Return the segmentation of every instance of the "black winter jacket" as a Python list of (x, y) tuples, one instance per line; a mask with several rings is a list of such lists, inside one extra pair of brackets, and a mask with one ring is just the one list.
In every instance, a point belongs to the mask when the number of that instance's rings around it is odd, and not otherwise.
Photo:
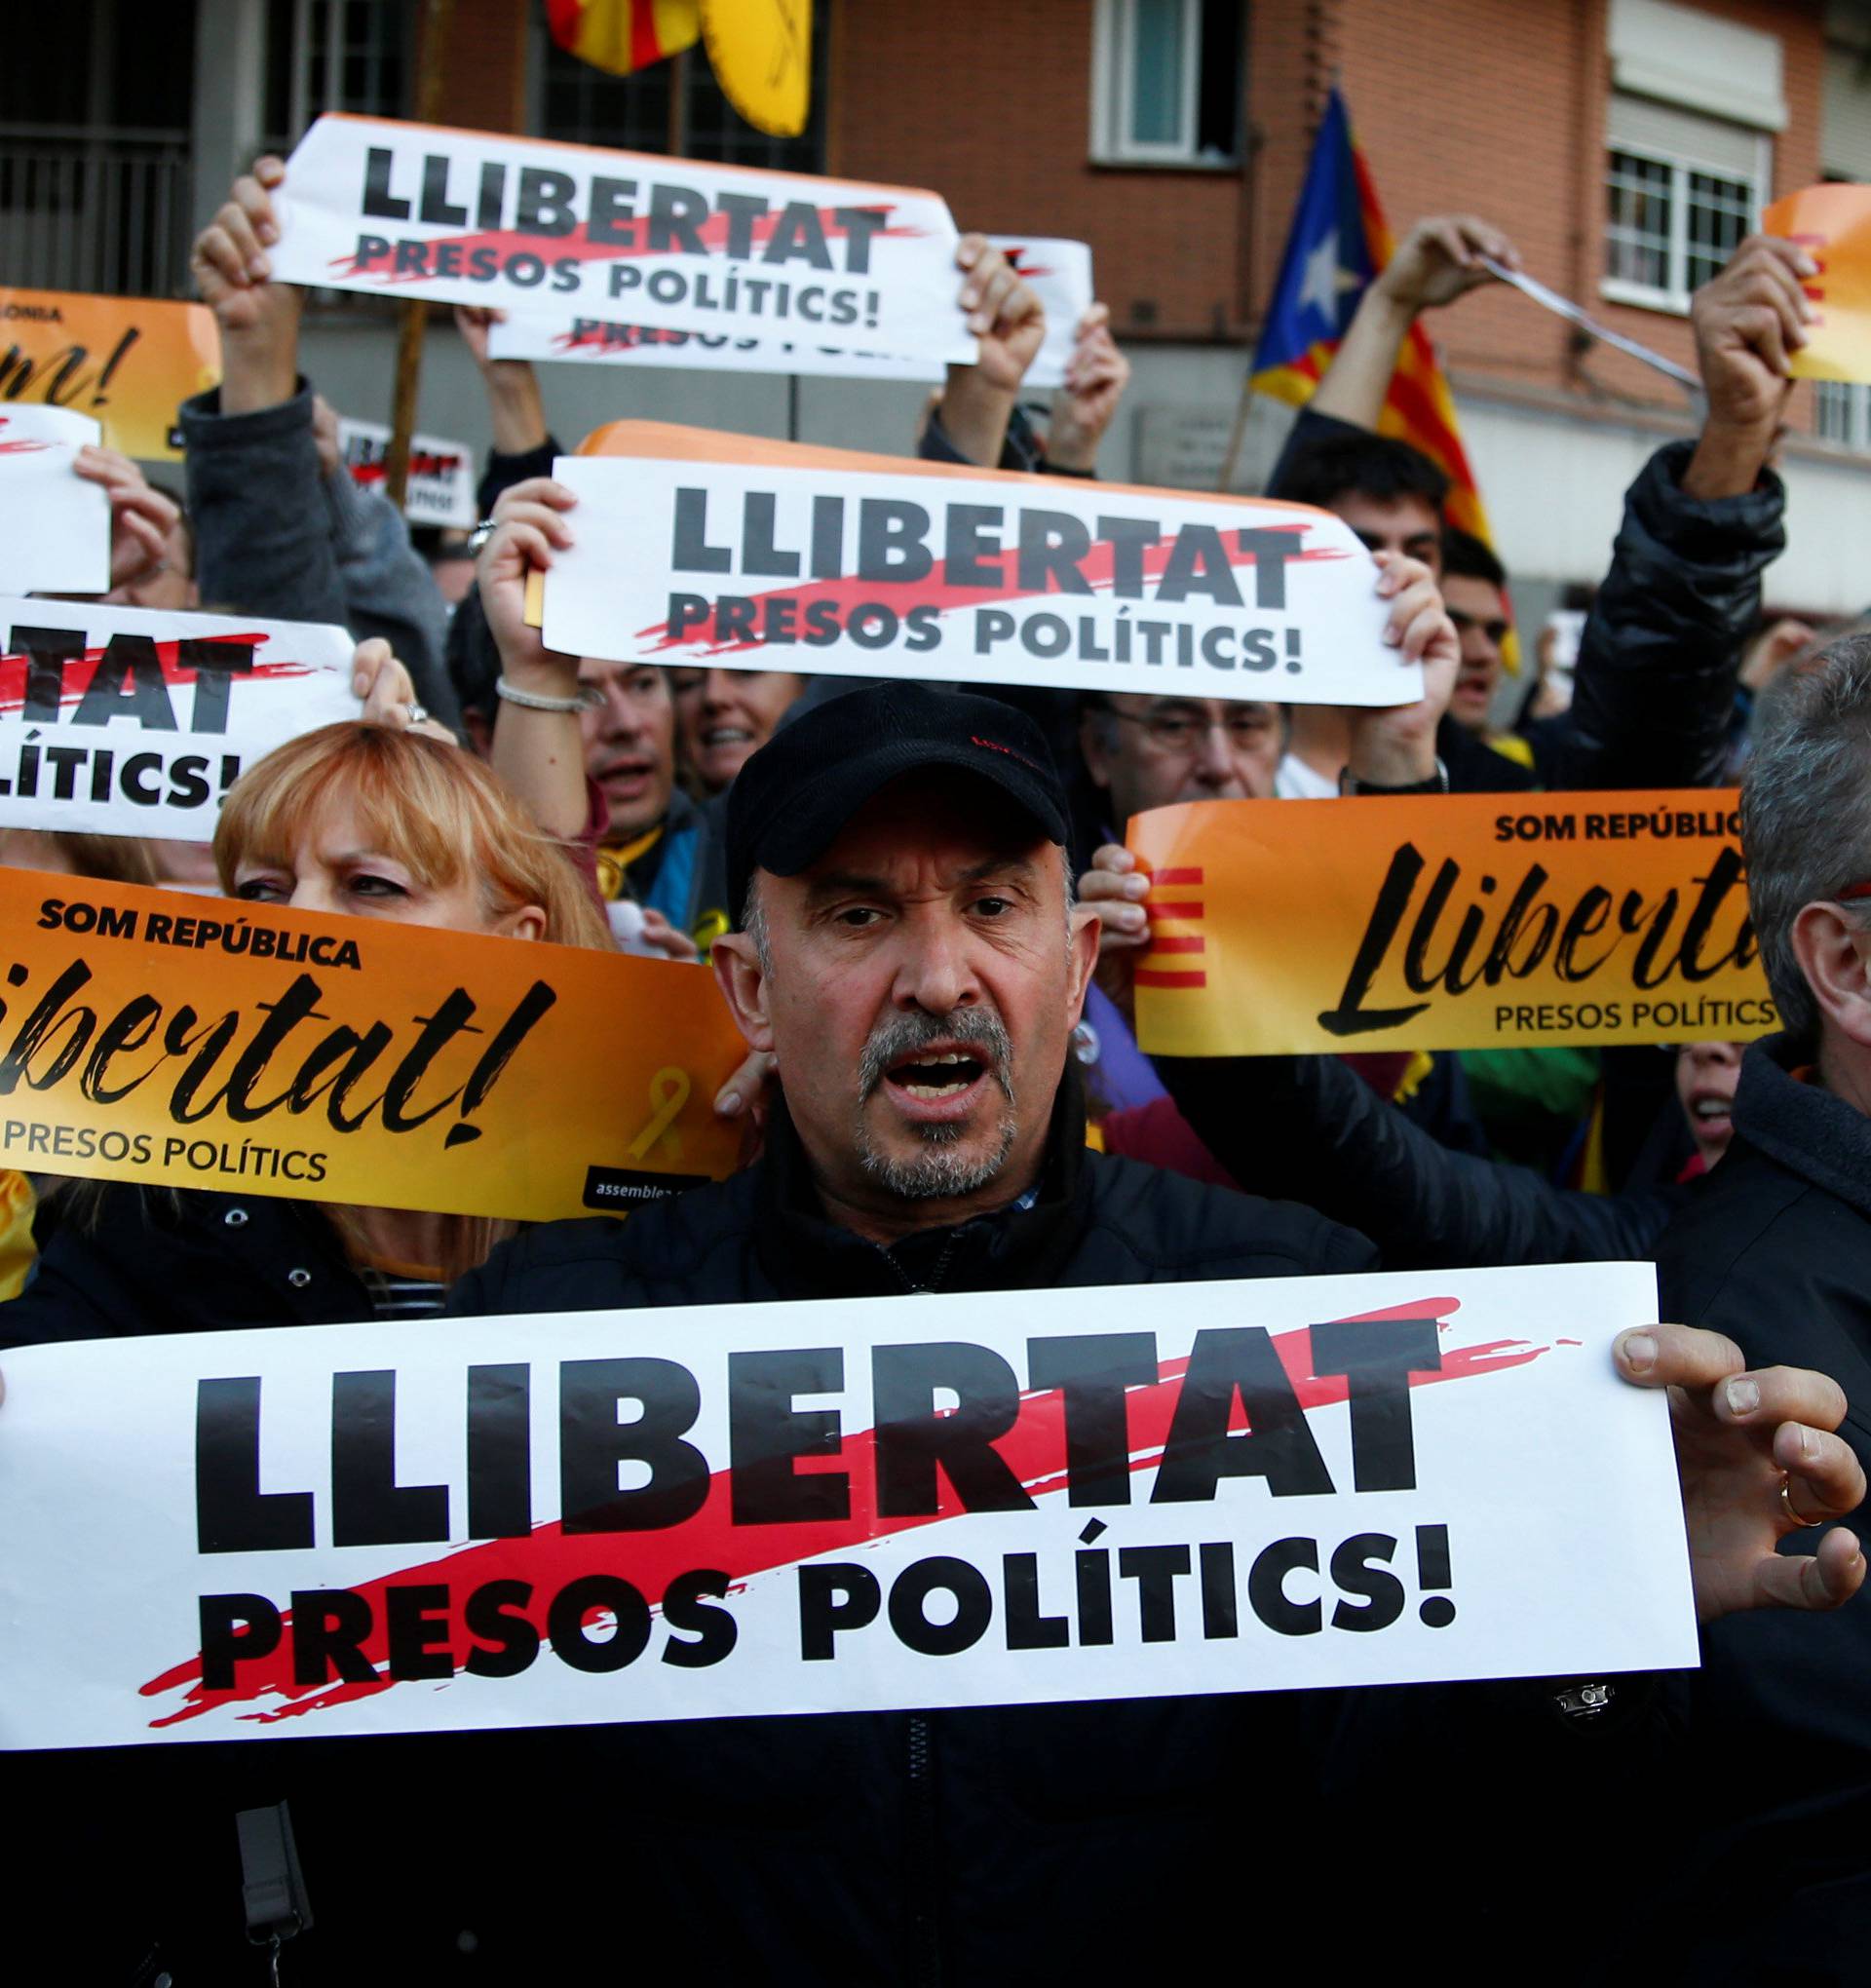
[(0, 1308), (0, 1349), (38, 1343), (154, 1333), (204, 1332), (244, 1326), (353, 1322), (373, 1317), (369, 1295), (347, 1262), (335, 1232), (315, 1205), (277, 1198), (191, 1190), (173, 1194), (128, 1184), (106, 1186), (94, 1219), (60, 1216), (61, 1197), (42, 1205), (39, 1259), (24, 1292)]
[[(154, 1940), (178, 1988), (260, 1978), (241, 1934), (234, 1812), (288, 1799), (317, 1924), (284, 1963), (299, 1983), (582, 1981), (621, 1968), (702, 1982), (1126, 1981), (1211, 1950), (1221, 1925), (1241, 1930), (1263, 1966), (1315, 1966), (1321, 1944), (1353, 1968), (1393, 1955), (1397, 1922), (1420, 1899), (1421, 1862), (1395, 1856), (1398, 1816), (1435, 1833), (1467, 1827), (1512, 1749), (1515, 1841), (1535, 1873), (1551, 1867), (1537, 1831), (1571, 1842), (1579, 1802), (1602, 1803), (1605, 1770), (1629, 1766), (1628, 1748), (1583, 1742), (1525, 1686), (1341, 1696), (1329, 1693), (353, 1740), (290, 1739), (19, 1757), (9, 1763), (15, 1813), (34, 1817), (8, 1856), (15, 1937), (32, 1948), (83, 1925), (88, 1980), (120, 1983)], [(759, 1167), (630, 1219), (552, 1226), (519, 1238), (458, 1290), (463, 1310), (531, 1310), (1122, 1283), (1366, 1269), (1369, 1245), (1315, 1214), (1084, 1152), (1076, 1081), (1067, 1080), (1035, 1204), (882, 1249), (823, 1221), (783, 1114)], [(1437, 1928), (1439, 1957), (1521, 1951), (1520, 1914), (1546, 1909), (1544, 1877), (1530, 1905), (1500, 1873)], [(114, 1329), (159, 1329), (179, 1321), (147, 1285)], [(1520, 1977), (1562, 1979), (1548, 1935)]]
[(1555, 1187), (1534, 1169), (1449, 1150), (1336, 1057), (1158, 1058), (1154, 1066), (1192, 1128), (1236, 1180), (1250, 1193), (1278, 1189), (1370, 1237), (1388, 1270), (1645, 1259), (1688, 1191), (1672, 1187), (1604, 1196)]
[[(1696, 1681), (1696, 1717), (1722, 1740), (1709, 1757), (1707, 1781), (1687, 1786), (1684, 1826), (1697, 1887), (1688, 1917), (1722, 1930), (1702, 1979), (1861, 1982), (1871, 1942), (1871, 1595), (1861, 1594), (1836, 1614), (1814, 1617), (1776, 1611), (1725, 1619), (1704, 1630), (1704, 1668)], [(1787, 1363), (1820, 1369), (1842, 1384), (1851, 1404), (1841, 1432), (1871, 1471), (1871, 1121), (1842, 1099), (1790, 1074), (1805, 1057), (1788, 1036), (1749, 1047), (1732, 1113), (1737, 1132), (1728, 1152), (1669, 1227), (1658, 1254), (1664, 1316), (1728, 1333), (1755, 1365)], [(1757, 1901), (1740, 1920), (1723, 1908), (1743, 1884)], [(1786, 1545), (1811, 1551), (1814, 1535), (1801, 1534)], [(1862, 1538), (1871, 1509), (1853, 1518)]]
[(1035, 1205), (911, 1237), (888, 1250), (823, 1218), (783, 1106), (776, 1112), (766, 1159), (736, 1177), (647, 1207), (625, 1225), (603, 1218), (547, 1225), (517, 1238), (458, 1284), (451, 1311), (483, 1314), (1053, 1287), (1352, 1272), (1375, 1267), (1369, 1243), (1306, 1208), (1212, 1189), (1150, 1166), (1086, 1151), (1077, 1066), (1067, 1065)]
[[(40, 1825), (10, 1860), (17, 1936), (35, 1947), (85, 1920), (92, 1980), (121, 1983), (153, 1939), (179, 1987), (261, 1977), (242, 1937), (234, 1812), (287, 1798), (316, 1923), (284, 1963), (299, 1982), (533, 1982), (668, 1970), (700, 1983), (1109, 1978), (1125, 1955), (1139, 1968), (1163, 1955), (1157, 1899), (1228, 1895), (1253, 1832), (1241, 1820), (1241, 1776), (1279, 1789), (1282, 1817), (1317, 1784), (1335, 1701), (1304, 1695), (893, 1715), (781, 1718), (370, 1740), (285, 1740), (40, 1756), (10, 1764), (12, 1795)], [(1369, 1245), (1306, 1209), (1263, 1203), (1085, 1151), (1078, 1087), (1062, 1089), (1037, 1203), (883, 1250), (821, 1219), (783, 1111), (759, 1166), (630, 1218), (553, 1225), (524, 1235), (458, 1287), (457, 1308), (477, 1312), (574, 1309), (1347, 1272), (1370, 1267)], [(233, 1260), (258, 1223), (226, 1225), (227, 1197), (188, 1196), (179, 1222), (143, 1221), (121, 1250), (59, 1241), (41, 1275), (45, 1290), (11, 1341), (274, 1321), (287, 1314), (270, 1274), (304, 1251), (266, 1249), (255, 1266)], [(1312, 1858), (1281, 1821), (1256, 1859)]]

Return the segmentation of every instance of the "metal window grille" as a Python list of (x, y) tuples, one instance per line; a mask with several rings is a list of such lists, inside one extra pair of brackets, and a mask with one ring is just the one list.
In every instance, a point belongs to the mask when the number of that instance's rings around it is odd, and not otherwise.
[(293, 0), (291, 31), (292, 60), (289, 110), (291, 131), (298, 134), (323, 111), (340, 111), (376, 116), (403, 116), (408, 112), (412, 12), (397, 0)]
[(187, 133), (47, 127), (0, 134), (0, 263), (9, 281), (24, 287), (120, 294), (168, 295), (184, 290), (191, 227), (191, 193)]

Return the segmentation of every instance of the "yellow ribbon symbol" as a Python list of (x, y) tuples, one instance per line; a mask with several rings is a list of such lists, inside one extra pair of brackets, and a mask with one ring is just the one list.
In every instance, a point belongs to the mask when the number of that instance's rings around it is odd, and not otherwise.
[(690, 1097), (691, 1084), (688, 1074), (679, 1067), (669, 1066), (658, 1070), (652, 1080), (649, 1095), (653, 1116), (628, 1148), (629, 1158), (642, 1162), (659, 1140), (667, 1135), (668, 1142), (668, 1159), (680, 1159), (680, 1134), (670, 1128)]

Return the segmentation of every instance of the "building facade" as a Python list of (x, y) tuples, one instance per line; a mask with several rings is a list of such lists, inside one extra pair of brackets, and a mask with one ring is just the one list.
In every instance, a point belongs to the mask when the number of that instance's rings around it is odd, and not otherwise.
[[(1427, 213), (1478, 211), (1513, 236), (1532, 274), (1666, 358), (1693, 363), (1687, 298), (1775, 198), (1824, 177), (1871, 180), (1871, 7), (1862, 0), (819, 0), (814, 120), (801, 139), (765, 138), (727, 108), (699, 53), (630, 79), (607, 79), (551, 48), (538, 0), (455, 0), (445, 50), (424, 49), (418, 0), (74, 0), (19, 36), (0, 83), (0, 264), (11, 281), (62, 287), (183, 294), (188, 239), (258, 148), (284, 146), (323, 108), (409, 116), (433, 75), (439, 122), (928, 186), (944, 194), (963, 228), (1085, 238), (1136, 378), (1102, 463), (1111, 478), (1213, 489), (1228, 466), (1249, 360), (1327, 90), (1342, 87), (1394, 234)], [(1685, 391), (1506, 289), (1489, 288), (1431, 319), (1523, 617), (1602, 572), (1624, 486), (1659, 440), (1694, 428)], [(907, 446), (922, 390), (870, 383), (558, 366), (545, 380), (550, 416), (568, 444), (603, 420), (637, 414), (847, 446)], [(1769, 583), (1776, 602), (1818, 613), (1854, 613), (1871, 593), (1855, 554), (1871, 537), (1871, 390), (1800, 388), (1782, 464), (1792, 495), (1789, 550)], [(307, 314), (306, 367), (343, 412), (387, 419), (395, 328), (378, 300), (338, 297)], [(439, 313), (425, 357), (420, 427), (484, 447), (488, 422), (474, 367)], [(1232, 487), (1256, 488), (1290, 415), (1255, 396), (1233, 456)]]

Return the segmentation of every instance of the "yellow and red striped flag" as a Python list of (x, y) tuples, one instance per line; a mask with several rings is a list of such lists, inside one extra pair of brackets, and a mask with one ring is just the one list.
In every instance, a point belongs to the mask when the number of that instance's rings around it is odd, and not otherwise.
[(701, 36), (701, 0), (545, 0), (549, 28), (554, 42), (572, 56), (609, 73), (626, 76), (692, 46)]

